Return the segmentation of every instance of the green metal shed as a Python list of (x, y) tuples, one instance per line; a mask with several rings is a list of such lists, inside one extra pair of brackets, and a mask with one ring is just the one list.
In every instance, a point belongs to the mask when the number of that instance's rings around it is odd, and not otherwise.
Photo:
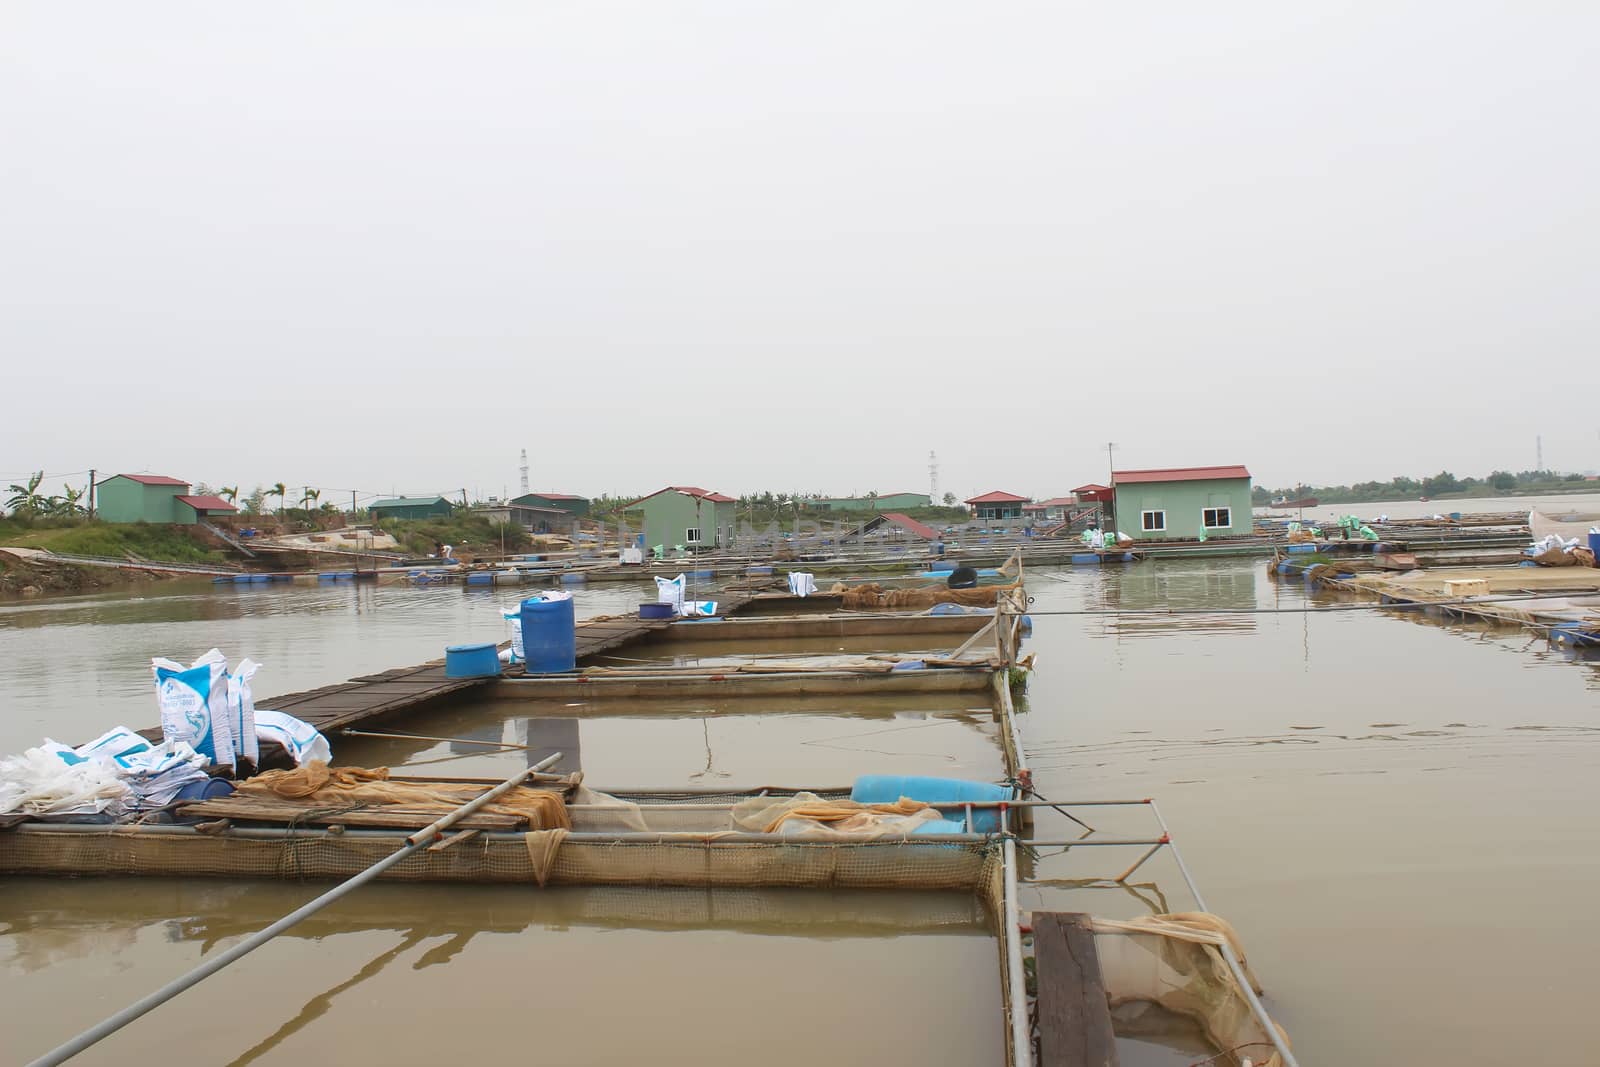
[(144, 474), (118, 474), (97, 483), (95, 493), (96, 518), (109, 523), (130, 523), (141, 522), (167, 524), (194, 521), (192, 509), (186, 516), (181, 516), (177, 498), (188, 493), (191, 484), (170, 477)]
[(413, 498), (401, 497), (377, 500), (368, 507), (373, 521), (380, 521), (385, 518), (407, 520), (447, 517), (452, 513), (452, 506), (449, 500), (442, 496)]
[(1137, 540), (1180, 540), (1249, 535), (1253, 530), (1250, 474), (1243, 465), (1119, 471), (1113, 473), (1115, 528)]
[(586, 517), (590, 510), (590, 500), (581, 496), (568, 494), (539, 492), (524, 494), (512, 499), (509, 503), (526, 507), (553, 509), (565, 512), (576, 517)]
[(909, 492), (880, 492), (875, 495), (831, 498), (820, 498), (812, 502), (812, 506), (829, 511), (897, 511), (930, 507), (931, 501), (929, 494)]
[(727, 547), (734, 542), (736, 499), (694, 486), (670, 486), (626, 506), (624, 510), (640, 524), (629, 532), (635, 536), (642, 532), (646, 551), (658, 545), (670, 551), (677, 545), (693, 548)]

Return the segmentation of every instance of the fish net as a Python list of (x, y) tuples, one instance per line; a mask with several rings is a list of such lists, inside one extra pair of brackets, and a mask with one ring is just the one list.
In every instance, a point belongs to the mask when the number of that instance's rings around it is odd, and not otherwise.
[(951, 603), (971, 607), (995, 607), (1000, 594), (1021, 589), (1021, 581), (1010, 585), (997, 585), (958, 589), (953, 589), (941, 584), (904, 588), (886, 589), (877, 583), (868, 583), (849, 588), (837, 587), (834, 591), (840, 593), (843, 608), (853, 610), (890, 609), (927, 609), (939, 604)]

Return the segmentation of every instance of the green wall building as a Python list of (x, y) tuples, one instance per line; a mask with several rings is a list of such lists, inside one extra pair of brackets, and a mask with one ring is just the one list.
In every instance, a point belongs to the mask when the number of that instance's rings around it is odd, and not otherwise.
[(511, 504), (527, 507), (559, 510), (576, 517), (586, 517), (590, 510), (590, 499), (575, 495), (556, 493), (527, 493), (512, 499)]
[(819, 510), (837, 511), (900, 511), (932, 506), (929, 494), (909, 492), (888, 492), (869, 496), (830, 498), (819, 498), (809, 503)]
[(659, 545), (670, 551), (679, 544), (692, 550), (731, 546), (734, 542), (736, 500), (732, 497), (691, 486), (671, 486), (641, 499), (623, 509), (629, 518), (630, 535), (635, 537), (642, 532), (644, 537), (643, 547), (647, 551)]
[(375, 500), (368, 508), (373, 522), (389, 519), (410, 520), (448, 517), (452, 512), (452, 506), (449, 500), (442, 496), (411, 498), (403, 497)]
[(141, 474), (118, 474), (97, 483), (95, 489), (95, 515), (99, 520), (110, 523), (147, 523), (192, 525), (211, 518), (225, 517), (236, 513), (236, 507), (214, 495), (193, 495), (189, 493), (190, 483), (164, 476)]
[(1229, 466), (1119, 471), (1113, 473), (1115, 529), (1137, 540), (1188, 540), (1247, 535), (1253, 531), (1250, 473), (1243, 465)]

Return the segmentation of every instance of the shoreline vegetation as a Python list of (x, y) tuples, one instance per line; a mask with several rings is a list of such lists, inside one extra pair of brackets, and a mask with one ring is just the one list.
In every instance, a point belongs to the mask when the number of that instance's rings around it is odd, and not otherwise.
[(1257, 507), (1269, 507), (1273, 500), (1316, 497), (1322, 505), (1349, 504), (1427, 499), (1440, 501), (1463, 499), (1593, 493), (1600, 492), (1600, 482), (1585, 474), (1560, 474), (1549, 470), (1517, 472), (1496, 471), (1483, 478), (1467, 477), (1459, 478), (1447, 471), (1421, 479), (1398, 475), (1386, 482), (1370, 481), (1350, 485), (1318, 486), (1301, 485), (1272, 489), (1258, 485), (1252, 489), (1252, 504)]

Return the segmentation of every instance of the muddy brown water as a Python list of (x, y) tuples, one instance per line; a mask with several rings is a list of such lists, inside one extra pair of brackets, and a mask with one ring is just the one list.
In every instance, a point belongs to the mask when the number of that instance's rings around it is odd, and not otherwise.
[[(1600, 1062), (1600, 1037), (1588, 1018), (1594, 938), (1584, 917), (1600, 879), (1600, 823), (1593, 814), (1600, 754), (1600, 664), (1514, 631), (1380, 612), (1307, 615), (1304, 585), (1268, 579), (1261, 560), (1206, 560), (1032, 573), (1037, 664), (1022, 719), (1039, 788), (1053, 798), (1156, 796), (1211, 907), (1236, 923), (1276, 1012), (1306, 1063), (1503, 1064), (1537, 1053), (1558, 1062)], [(529, 1051), (567, 1062), (998, 1063), (1002, 1044), (993, 932), (972, 900), (939, 894), (739, 893), (373, 886), (105, 1043), (82, 1062), (151, 1062), (168, 1041), (200, 1042), (205, 1063), (378, 1059), (412, 1064)], [(445, 643), (502, 637), (499, 609), (514, 594), (382, 587), (220, 590), (209, 586), (0, 606), (0, 750), (155, 721), (146, 668), (150, 655), (191, 656), (214, 644), (264, 661), (259, 692), (289, 691), (436, 656)], [(998, 738), (971, 696), (932, 694), (908, 699), (807, 698), (770, 715), (757, 703), (568, 708), (555, 715), (502, 701), (461, 704), (392, 724), (394, 729), (520, 743), (577, 728), (584, 769), (597, 784), (845, 784), (858, 772), (999, 774)], [(205, 950), (259, 927), (312, 895), (297, 885), (18, 879), (0, 882), (1, 1061), (25, 1060), (193, 965)], [(1039, 856), (1025, 904), (1120, 914), (1193, 905), (1170, 858), (1157, 857), (1125, 889), (1069, 888), (1123, 865), (1093, 848)], [(498, 776), (528, 757), (455, 743), (347, 741), (334, 747), (344, 759)], [(607, 586), (579, 591), (580, 615), (626, 611), (641, 590)], [(1290, 608), (1285, 614), (1049, 615), (1167, 608)], [(1103, 830), (1146, 830), (1138, 811), (1091, 816)], [(1182, 1063), (1198, 1057), (1129, 1046), (1127, 1063)], [(1039, 834), (1065, 834), (1062, 821), (1041, 816)]]

